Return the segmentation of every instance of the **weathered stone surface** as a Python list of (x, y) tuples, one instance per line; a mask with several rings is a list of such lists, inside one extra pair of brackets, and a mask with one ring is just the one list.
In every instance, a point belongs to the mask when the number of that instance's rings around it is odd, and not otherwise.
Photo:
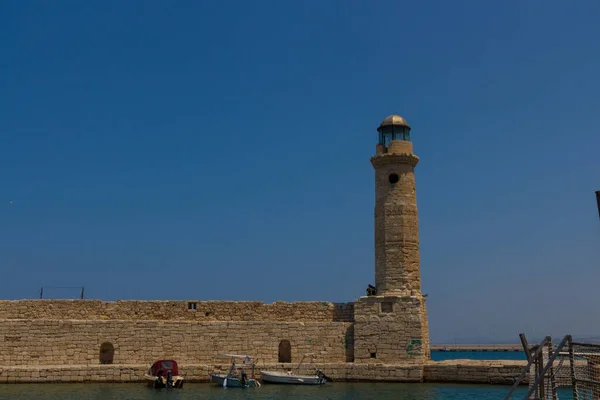
[[(292, 361), (298, 360), (308, 354), (315, 362), (344, 362), (351, 358), (353, 347), (353, 304), (336, 304), (324, 302), (302, 303), (278, 303), (270, 304), (243, 302), (196, 302), (196, 310), (187, 310), (188, 302), (109, 302), (78, 300), (26, 300), (24, 301), (0, 301), (0, 315), (8, 318), (0, 319), (0, 365), (33, 365), (100, 364), (100, 348), (103, 343), (110, 343), (114, 348), (113, 363), (132, 364), (147, 364), (158, 358), (174, 358), (181, 362), (211, 362), (218, 353), (250, 353), (266, 362), (278, 361), (278, 348), (281, 340), (289, 340), (292, 346)], [(246, 317), (241, 321), (240, 314)]]
[[(314, 365), (336, 381), (366, 381), (467, 383), (512, 385), (515, 377), (519, 375), (525, 365), (524, 361), (453, 360), (442, 362), (430, 362), (424, 365), (353, 364), (349, 363), (318, 363)], [(1, 367), (0, 372), (0, 383), (61, 382), (143, 382), (143, 375), (150, 365), (134, 364), (123, 365), (58, 365), (45, 367), (25, 366)], [(191, 364), (180, 363), (180, 368), (188, 382), (207, 382), (210, 372), (218, 370), (225, 371), (229, 368), (228, 364), (215, 363), (209, 364)], [(303, 364), (259, 363), (256, 368), (256, 377), (260, 379), (260, 370), (291, 370), (304, 374), (308, 374), (314, 371), (312, 365)], [(527, 379), (522, 383), (527, 385)]]
[[(404, 157), (392, 157), (389, 152), (371, 158), (375, 171), (375, 190), (376, 194), (375, 209), (375, 282), (379, 293), (383, 295), (396, 295), (403, 296), (415, 291), (420, 291), (420, 268), (418, 214), (416, 195), (416, 184), (414, 172), (414, 165)], [(390, 177), (393, 173), (398, 177), (398, 182), (390, 183)]]
[[(448, 360), (439, 362), (430, 362), (425, 364), (423, 378), (425, 382), (467, 383), (483, 383), (494, 384), (513, 385), (516, 379), (521, 373), (527, 362), (519, 360)], [(522, 383), (525, 385), (529, 383), (527, 376)]]
[[(190, 300), (186, 301), (137, 301), (133, 300), (110, 302), (95, 300), (0, 300), (0, 319), (40, 319), (63, 320), (152, 320), (175, 321), (300, 321), (327, 321), (353, 322), (353, 303), (309, 302), (277, 302), (270, 304), (259, 302), (213, 301)], [(190, 303), (195, 305), (195, 309), (189, 309)]]
[(390, 141), (387, 147), (379, 143), (376, 155), (370, 159), (375, 171), (375, 280), (378, 296), (362, 298), (355, 304), (355, 343), (354, 354), (356, 362), (368, 362), (375, 359), (388, 363), (400, 363), (421, 364), (430, 359), (429, 350), (429, 336), (425, 296), (421, 294), (418, 215), (414, 169), (418, 162), (418, 157), (413, 154), (412, 142), (401, 140)]

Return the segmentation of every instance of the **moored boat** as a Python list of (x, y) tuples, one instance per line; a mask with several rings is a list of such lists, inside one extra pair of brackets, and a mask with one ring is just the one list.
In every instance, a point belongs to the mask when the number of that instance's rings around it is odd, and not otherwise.
[[(239, 388), (247, 388), (260, 386), (260, 384), (255, 378), (255, 364), (250, 356), (245, 355), (223, 354), (218, 357), (231, 358), (232, 362), (228, 374), (216, 373), (210, 373), (210, 382), (222, 387)], [(243, 361), (235, 361), (240, 359)]]
[(183, 388), (184, 379), (183, 376), (179, 375), (179, 371), (177, 362), (173, 360), (156, 360), (144, 375), (144, 379), (149, 387), (152, 387), (157, 389), (164, 388)]
[(294, 374), (290, 371), (282, 372), (284, 371), (260, 371), (261, 379), (264, 383), (281, 384), (310, 385), (318, 385), (325, 384), (329, 379), (321, 370), (317, 369), (315, 375), (306, 375)]

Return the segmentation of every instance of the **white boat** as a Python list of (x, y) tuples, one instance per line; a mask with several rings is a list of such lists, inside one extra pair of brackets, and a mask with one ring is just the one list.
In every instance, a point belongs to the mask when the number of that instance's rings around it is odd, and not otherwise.
[[(218, 356), (221, 357), (232, 358), (232, 363), (229, 371), (227, 374), (217, 373), (210, 373), (210, 382), (222, 387), (239, 388), (259, 387), (260, 383), (254, 378), (255, 372), (255, 364), (250, 356), (245, 355), (223, 354)], [(236, 361), (236, 359), (242, 359), (242, 361)], [(248, 372), (250, 372), (250, 376), (248, 376)]]
[(319, 385), (324, 384), (330, 379), (320, 370), (316, 369), (316, 375), (304, 375), (294, 374), (290, 371), (283, 372), (281, 371), (260, 371), (261, 379), (264, 383), (283, 384), (310, 385)]

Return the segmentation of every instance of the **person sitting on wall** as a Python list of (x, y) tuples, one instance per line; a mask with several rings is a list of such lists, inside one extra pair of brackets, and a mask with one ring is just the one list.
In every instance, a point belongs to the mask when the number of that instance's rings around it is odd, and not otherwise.
[(373, 296), (377, 295), (377, 288), (369, 284), (366, 292), (367, 294), (367, 296)]

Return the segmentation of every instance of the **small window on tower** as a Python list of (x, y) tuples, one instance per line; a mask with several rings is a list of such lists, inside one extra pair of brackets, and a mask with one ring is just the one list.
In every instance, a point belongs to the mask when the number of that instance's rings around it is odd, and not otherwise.
[(395, 173), (393, 173), (389, 175), (389, 182), (392, 184), (394, 184), (398, 182), (399, 180), (399, 176)]
[(392, 313), (393, 311), (393, 303), (391, 302), (382, 302), (381, 305), (381, 312), (384, 313)]

